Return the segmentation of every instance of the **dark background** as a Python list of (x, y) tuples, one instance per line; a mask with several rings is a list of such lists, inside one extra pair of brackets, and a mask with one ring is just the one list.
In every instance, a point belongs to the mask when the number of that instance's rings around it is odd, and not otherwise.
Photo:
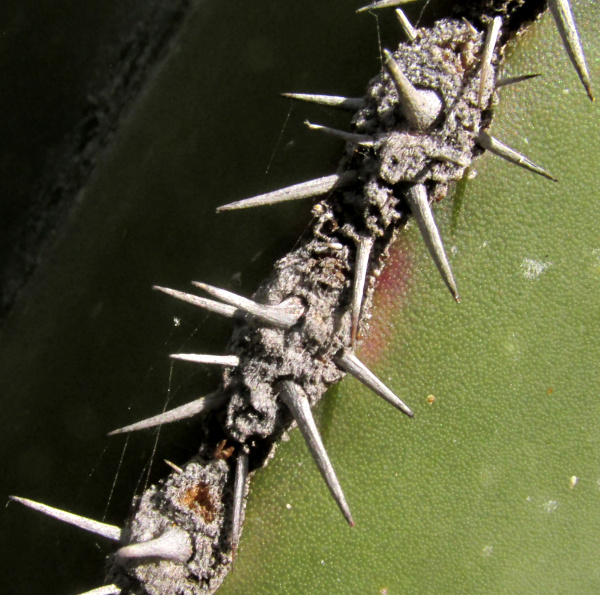
[[(377, 20), (370, 14), (354, 15), (361, 2), (346, 0), (209, 0), (171, 4), (168, 11), (147, 1), (8, 1), (0, 6), (0, 66), (2, 77), (0, 99), (0, 272), (2, 276), (4, 316), (0, 328), (0, 401), (2, 405), (2, 498), (16, 494), (112, 523), (122, 524), (132, 496), (146, 481), (145, 470), (153, 457), (151, 481), (167, 474), (163, 458), (182, 464), (199, 442), (192, 423), (162, 429), (154, 457), (155, 435), (150, 432), (126, 438), (106, 438), (106, 432), (161, 411), (169, 397), (173, 406), (213, 389), (218, 377), (213, 371), (179, 363), (171, 369), (167, 354), (180, 350), (218, 353), (227, 340), (229, 323), (150, 291), (154, 283), (187, 290), (192, 278), (250, 294), (278, 256), (293, 244), (310, 222), (310, 207), (300, 204), (215, 215), (217, 205), (336, 171), (341, 142), (304, 129), (304, 118), (338, 127), (346, 126), (349, 115), (292, 103), (278, 96), (282, 90), (360, 95), (380, 65)], [(2, 518), (0, 590), (5, 593), (78, 593), (101, 585), (105, 556), (111, 544), (10, 503)], [(392, 47), (401, 34), (393, 18), (380, 18), (382, 46)]]

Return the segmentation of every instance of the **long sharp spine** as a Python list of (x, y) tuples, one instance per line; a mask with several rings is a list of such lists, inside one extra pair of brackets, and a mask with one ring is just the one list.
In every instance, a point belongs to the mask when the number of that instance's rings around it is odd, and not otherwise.
[(309, 129), (323, 132), (327, 134), (348, 142), (351, 142), (365, 146), (371, 146), (375, 143), (373, 137), (361, 134), (354, 133), (331, 128), (323, 125), (311, 123), (306, 119), (305, 124)]
[(413, 214), (417, 223), (426, 245), (443, 279), (447, 285), (456, 301), (460, 303), (460, 298), (457, 287), (443, 244), (439, 231), (435, 222), (425, 186), (421, 184), (416, 184), (411, 187), (406, 195)]
[(116, 556), (123, 558), (155, 558), (183, 563), (187, 562), (192, 555), (193, 551), (190, 537), (184, 530), (172, 527), (166, 530), (163, 534), (152, 540), (127, 545), (121, 548), (116, 552)]
[(258, 206), (277, 204), (277, 203), (314, 197), (326, 194), (339, 187), (343, 187), (353, 182), (356, 178), (355, 172), (349, 172), (344, 174), (335, 174), (311, 180), (270, 192), (245, 199), (224, 205), (217, 208), (217, 212), (247, 208)]
[(241, 532), (243, 511), (244, 497), (248, 475), (249, 459), (247, 453), (242, 450), (239, 454), (236, 461), (236, 470), (234, 487), (233, 510), (232, 533), (231, 541), (233, 556), (235, 557), (239, 543)]
[(374, 242), (373, 238), (366, 236), (362, 236), (357, 243), (357, 252), (354, 279), (352, 307), (351, 315), (352, 319), (351, 340), (353, 346), (355, 344), (361, 310), (365, 284), (369, 262)]
[(340, 367), (348, 373), (352, 375), (376, 394), (401, 411), (410, 417), (414, 416), (412, 410), (400, 399), (378, 378), (350, 351), (346, 350), (337, 357), (337, 361)]
[(495, 48), (497, 43), (502, 22), (501, 17), (495, 17), (490, 24), (486, 37), (480, 75), (479, 101), (479, 105), (482, 110), (485, 106), (484, 104), (485, 91), (488, 84), (492, 68), (492, 61)]
[(101, 536), (114, 541), (119, 541), (121, 538), (121, 528), (97, 521), (42, 504), (25, 498), (14, 496), (9, 496), (10, 499), (49, 516), (87, 531)]
[(384, 53), (385, 58), (384, 63), (395, 85), (399, 98), (403, 113), (411, 125), (417, 130), (426, 130), (433, 124), (438, 117), (442, 109), (442, 103), (438, 96), (434, 91), (428, 90), (420, 90), (414, 87), (410, 81), (402, 71), (391, 52), (386, 49)]
[(183, 469), (172, 462), (166, 459), (164, 459), (164, 462), (174, 471), (179, 475), (183, 473)]
[(593, 94), (590, 77), (585, 57), (580, 38), (575, 22), (570, 5), (569, 0), (548, 0), (548, 5), (556, 23), (560, 36), (566, 51), (591, 101), (595, 100)]
[(555, 182), (559, 181), (543, 168), (489, 134), (484, 131), (480, 131), (476, 138), (477, 143), (483, 148), (502, 158), (527, 170), (547, 178)]
[(496, 89), (515, 84), (535, 78), (536, 78), (542, 75), (536, 72), (535, 74), (530, 74), (514, 76), (504, 77), (497, 80), (496, 85)]
[(290, 381), (285, 381), (281, 385), (282, 389), (280, 395), (282, 400), (290, 410), (325, 481), (332, 495), (350, 526), (355, 525), (342, 489), (326, 451), (313, 417), (309, 402), (301, 388), (296, 384)]
[(396, 9), (396, 14), (399, 22), (405, 34), (411, 43), (415, 42), (417, 38), (417, 29), (415, 29), (406, 15), (402, 9)]
[(467, 18), (463, 16), (462, 19), (463, 23), (468, 27), (472, 35), (478, 35), (478, 31), (473, 25)]
[(157, 290), (177, 299), (222, 315), (226, 317), (233, 317), (238, 309), (230, 305), (225, 304), (180, 291), (158, 286), (153, 286), (153, 289)]
[(277, 305), (267, 305), (259, 304), (249, 299), (238, 295), (232, 292), (199, 282), (191, 282), (197, 287), (205, 291), (215, 297), (264, 321), (280, 328), (288, 329), (295, 325), (304, 313), (304, 307), (297, 298), (290, 298)]
[(206, 364), (212, 364), (233, 367), (237, 367), (239, 364), (239, 357), (232, 355), (228, 355), (220, 356), (204, 354), (182, 353), (175, 354), (172, 354), (168, 357), (175, 359), (197, 363)]
[(381, 9), (391, 7), (398, 6), (410, 3), (416, 0), (379, 0), (360, 8), (356, 12), (358, 13), (373, 10)]
[(121, 589), (115, 584), (109, 584), (111, 585), (106, 585), (78, 594), (81, 595), (117, 595), (121, 593)]
[(316, 104), (324, 106), (342, 109), (352, 111), (357, 111), (365, 106), (365, 102), (363, 98), (349, 98), (341, 96), (316, 94), (292, 93), (282, 93), (282, 96), (292, 99)]
[(211, 393), (211, 394), (160, 414), (125, 427), (114, 430), (108, 433), (109, 436), (137, 431), (186, 419), (220, 407), (227, 402), (227, 396), (220, 393)]

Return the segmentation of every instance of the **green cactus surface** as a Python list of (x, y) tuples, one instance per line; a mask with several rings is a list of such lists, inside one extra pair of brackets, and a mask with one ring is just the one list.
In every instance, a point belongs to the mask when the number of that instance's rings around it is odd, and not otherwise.
[[(505, 72), (512, 74), (539, 72), (543, 77), (503, 90), (492, 133), (559, 177), (559, 184), (526, 172), (489, 154), (476, 161), (470, 176), (435, 211), (463, 300), (458, 306), (447, 292), (413, 224), (401, 236), (379, 285), (373, 322), (359, 354), (416, 412), (414, 420), (407, 419), (351, 378), (332, 390), (315, 408), (324, 440), (353, 512), (357, 526), (349, 528), (335, 506), (297, 430), (278, 449), (274, 460), (252, 480), (244, 533), (236, 566), (220, 592), (224, 594), (366, 593), (597, 593), (600, 589), (597, 549), (600, 532), (600, 399), (598, 364), (600, 360), (600, 123), (597, 106), (589, 102), (565, 56), (552, 19), (548, 13), (512, 45)], [(575, 6), (594, 81), (600, 81), (600, 42), (595, 32), (600, 22), (600, 6), (580, 1)]]

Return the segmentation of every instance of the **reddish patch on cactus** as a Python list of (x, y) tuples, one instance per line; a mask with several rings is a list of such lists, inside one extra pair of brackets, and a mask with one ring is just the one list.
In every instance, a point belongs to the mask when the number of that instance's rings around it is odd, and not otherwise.
[(391, 337), (395, 330), (395, 325), (393, 321), (397, 314), (406, 305), (406, 298), (413, 276), (413, 253), (414, 247), (407, 237), (403, 236), (391, 246), (388, 259), (382, 273), (379, 278), (374, 296), (373, 310), (375, 314), (370, 323), (369, 333), (360, 350), (361, 357), (366, 363), (373, 364), (379, 360), (384, 352), (385, 347), (391, 343)]

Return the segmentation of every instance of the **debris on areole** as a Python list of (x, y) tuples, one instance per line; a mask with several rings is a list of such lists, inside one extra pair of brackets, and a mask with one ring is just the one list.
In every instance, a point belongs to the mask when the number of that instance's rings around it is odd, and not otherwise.
[(215, 520), (217, 512), (217, 508), (210, 492), (210, 486), (204, 482), (200, 482), (184, 492), (180, 499), (181, 504), (193, 511), (198, 512), (208, 524)]
[(222, 460), (226, 460), (230, 458), (233, 454), (236, 448), (232, 445), (227, 446), (227, 440), (222, 440), (217, 446), (215, 450), (214, 457), (216, 459)]

